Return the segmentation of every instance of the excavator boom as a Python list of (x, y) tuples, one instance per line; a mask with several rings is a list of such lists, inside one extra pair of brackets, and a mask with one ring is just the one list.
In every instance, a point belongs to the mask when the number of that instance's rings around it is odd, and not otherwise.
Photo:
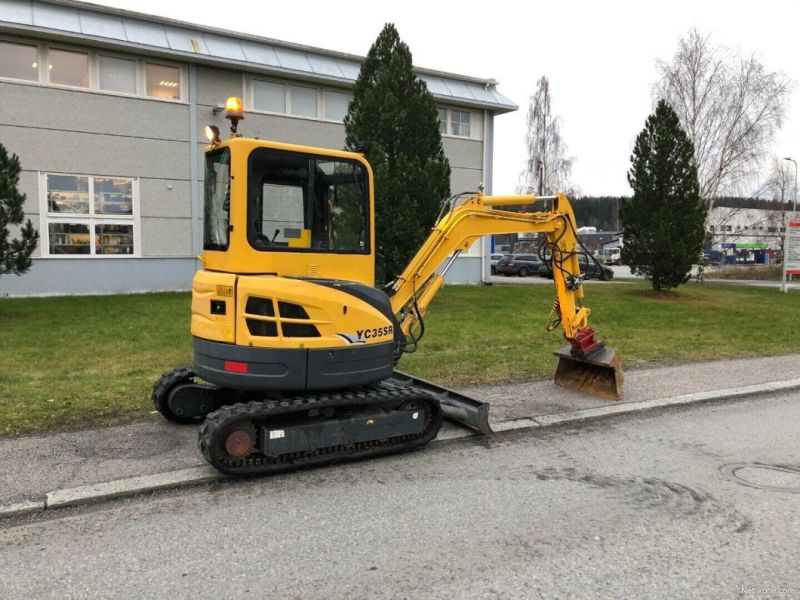
[[(392, 283), (389, 291), (393, 311), (400, 316), (400, 325), (404, 334), (414, 340), (414, 329), (422, 321), (430, 303), (444, 284), (444, 275), (460, 253), (467, 250), (482, 236), (513, 233), (543, 233), (546, 237), (556, 294), (553, 310), (556, 321), (548, 329), (560, 325), (570, 346), (556, 352), (559, 362), (555, 377), (555, 384), (606, 398), (621, 399), (623, 379), (620, 360), (614, 351), (594, 338), (594, 329), (587, 324), (590, 310), (582, 305), (584, 294), (578, 257), (580, 250), (574, 214), (567, 198), (563, 194), (547, 197), (529, 195), (511, 196), (486, 196), (479, 192), (461, 205), (453, 208), (442, 217), (406, 268)], [(537, 200), (552, 200), (552, 210), (531, 212), (516, 212), (500, 209), (507, 206), (533, 205)]]

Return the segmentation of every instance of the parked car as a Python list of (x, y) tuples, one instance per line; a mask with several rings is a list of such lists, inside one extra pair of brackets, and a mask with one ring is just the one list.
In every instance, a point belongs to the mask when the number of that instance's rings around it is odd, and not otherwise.
[(515, 275), (522, 277), (538, 273), (541, 264), (541, 261), (537, 255), (525, 254), (504, 255), (498, 262), (496, 266), (496, 274)]
[(500, 253), (491, 254), (490, 262), (491, 274), (494, 275), (496, 274), (496, 267), (498, 262), (502, 259), (504, 255)]
[[(588, 257), (584, 253), (578, 256), (581, 273), (585, 273), (587, 279), (595, 278), (605, 281), (613, 279), (614, 272), (610, 267), (603, 265), (598, 266), (597, 262), (593, 259)], [(553, 274), (549, 262), (542, 263), (539, 269), (539, 275), (543, 277), (553, 278)]]

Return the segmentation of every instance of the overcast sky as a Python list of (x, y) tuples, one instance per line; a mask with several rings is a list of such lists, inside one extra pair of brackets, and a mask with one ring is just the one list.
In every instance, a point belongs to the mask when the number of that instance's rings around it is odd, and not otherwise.
[[(756, 53), (768, 69), (781, 71), (800, 82), (800, 10), (795, 2), (674, 0), (667, 2), (514, 2), (442, 3), (414, 0), (382, 3), (376, 0), (272, 2), (166, 2), (162, 0), (106, 0), (96, 3), (364, 56), (385, 22), (395, 22), (403, 40), (410, 46), (416, 66), (499, 80), (499, 90), (521, 107), (519, 111), (496, 118), (494, 193), (512, 193), (524, 164), (525, 112), (539, 76), (550, 78), (553, 112), (562, 118), (562, 134), (575, 161), (571, 180), (587, 195), (620, 195), (629, 193), (626, 177), (633, 142), (654, 104), (650, 93), (656, 76), (655, 59), (673, 57), (678, 38), (694, 27), (711, 34), (714, 42)], [(794, 93), (783, 128), (774, 139), (773, 150), (778, 157), (791, 156), (800, 160), (800, 89)]]

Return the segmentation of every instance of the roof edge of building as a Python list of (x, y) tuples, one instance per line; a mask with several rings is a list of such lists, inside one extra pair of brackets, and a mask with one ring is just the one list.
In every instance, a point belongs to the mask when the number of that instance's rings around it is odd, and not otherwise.
[[(44, 34), (44, 38), (74, 43), (89, 39), (97, 47), (114, 49), (127, 48), (154, 57), (181, 59), (195, 64), (237, 69), (249, 73), (257, 73), (301, 81), (312, 82), (327, 82), (334, 85), (353, 86), (353, 79), (317, 73), (313, 73), (251, 62), (246, 62), (209, 55), (199, 54), (173, 49), (167, 50), (137, 43), (59, 30), (55, 30), (18, 24), (0, 23), (0, 33), (7, 31), (13, 34), (31, 35), (35, 33)], [(503, 102), (485, 102), (480, 100), (439, 94), (431, 91), (434, 98), (446, 104), (489, 110), (498, 115), (512, 112), (518, 109), (517, 105), (511, 101)]]
[[(255, 42), (270, 44), (290, 49), (361, 62), (365, 60), (364, 56), (288, 41), (194, 23), (157, 15), (153, 15), (80, 0), (35, 0), (33, 1), (60, 6), (68, 6), (102, 13), (155, 22), (166, 25), (195, 30), (216, 35), (228, 36)], [(422, 67), (414, 65), (414, 71), (420, 74), (445, 77), (452, 79), (495, 87), (500, 84), (496, 79), (477, 77)]]

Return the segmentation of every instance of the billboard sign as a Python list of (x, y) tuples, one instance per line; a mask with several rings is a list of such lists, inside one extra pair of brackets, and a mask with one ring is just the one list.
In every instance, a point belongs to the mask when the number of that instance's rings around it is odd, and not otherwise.
[(800, 275), (800, 212), (789, 212), (788, 215), (788, 221), (786, 227), (784, 247), (784, 267), (787, 275)]

